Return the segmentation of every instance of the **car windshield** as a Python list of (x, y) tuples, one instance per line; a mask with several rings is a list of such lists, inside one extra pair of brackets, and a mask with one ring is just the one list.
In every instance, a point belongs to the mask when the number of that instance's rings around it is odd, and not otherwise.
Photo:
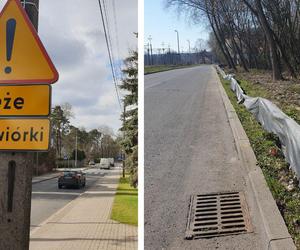
[(64, 172), (64, 176), (73, 176), (77, 174), (77, 172), (73, 171), (66, 171), (68, 172)]

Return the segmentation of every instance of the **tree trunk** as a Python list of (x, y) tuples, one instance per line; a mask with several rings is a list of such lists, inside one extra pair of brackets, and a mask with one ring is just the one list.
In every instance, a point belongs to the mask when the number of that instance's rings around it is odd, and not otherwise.
[(289, 59), (284, 49), (283, 48), (279, 39), (273, 31), (272, 30), (274, 38), (280, 50), (282, 57), (282, 58), (288, 69), (289, 70), (292, 77), (297, 78), (297, 75), (289, 60)]
[(272, 31), (269, 25), (265, 15), (263, 9), (261, 2), (261, 0), (255, 0), (255, 3), (257, 11), (258, 18), (260, 22), (265, 33), (269, 48), (272, 68), (272, 77), (274, 81), (283, 79), (282, 74), (281, 66), (280, 63), (280, 59), (277, 50), (276, 43), (274, 39)]
[[(225, 42), (224, 37), (222, 38), (220, 32), (220, 31), (217, 26), (215, 14), (214, 13), (210, 13), (207, 11), (206, 10), (206, 14), (215, 36), (220, 49), (224, 56), (230, 68), (233, 68), (236, 72), (237, 70), (237, 69), (228, 49)], [(207, 7), (211, 4), (206, 1), (205, 0), (206, 9), (210, 9)], [(215, 21), (216, 26), (215, 28), (214, 23)], [(213, 17), (214, 21), (212, 19)]]
[(226, 45), (224, 37), (221, 35), (220, 30), (217, 25), (215, 17), (213, 17), (215, 21), (216, 25), (216, 28), (213, 23), (208, 13), (208, 17), (212, 28), (218, 43), (220, 48), (226, 59), (231, 69), (232, 67), (236, 72), (237, 70), (236, 66), (234, 62)]

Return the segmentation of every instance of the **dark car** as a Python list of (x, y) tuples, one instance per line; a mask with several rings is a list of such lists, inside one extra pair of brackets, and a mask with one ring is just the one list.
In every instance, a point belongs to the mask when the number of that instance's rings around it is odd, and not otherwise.
[(58, 187), (60, 190), (63, 186), (66, 187), (70, 187), (68, 186), (80, 188), (85, 186), (86, 184), (86, 178), (85, 173), (84, 173), (81, 171), (64, 171), (58, 179)]

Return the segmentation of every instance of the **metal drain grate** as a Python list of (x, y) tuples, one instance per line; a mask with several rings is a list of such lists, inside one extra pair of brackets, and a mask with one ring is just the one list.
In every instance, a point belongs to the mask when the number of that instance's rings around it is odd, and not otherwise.
[(185, 239), (190, 239), (209, 238), (228, 235), (246, 233), (252, 232), (252, 227), (247, 206), (245, 197), (242, 192), (224, 192), (222, 193), (217, 193), (197, 195), (191, 196), (188, 220)]

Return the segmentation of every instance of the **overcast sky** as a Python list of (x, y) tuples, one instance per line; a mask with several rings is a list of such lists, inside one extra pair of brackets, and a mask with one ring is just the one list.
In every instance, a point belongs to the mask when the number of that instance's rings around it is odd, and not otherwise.
[[(120, 117), (120, 110), (116, 96), (115, 89), (111, 78), (111, 74), (99, 8), (98, 0), (40, 0), (39, 23), (39, 35), (46, 49), (53, 61), (59, 73), (60, 78), (58, 82), (53, 85), (52, 102), (52, 106), (66, 102), (72, 105), (75, 118), (71, 121), (74, 126), (83, 126), (87, 129), (97, 128), (101, 125), (106, 125), (112, 127), (116, 133), (121, 124)], [(129, 49), (137, 49), (137, 40), (132, 32), (138, 32), (137, 19), (137, 0), (110, 0), (106, 0), (112, 42), (114, 45), (113, 52), (117, 58), (118, 52), (122, 60), (128, 55)], [(116, 17), (117, 29), (115, 25), (113, 10), (113, 1), (115, 2)], [(2, 8), (7, 0), (0, 0), (0, 7)], [(119, 41), (119, 52), (117, 48), (117, 36)]]

